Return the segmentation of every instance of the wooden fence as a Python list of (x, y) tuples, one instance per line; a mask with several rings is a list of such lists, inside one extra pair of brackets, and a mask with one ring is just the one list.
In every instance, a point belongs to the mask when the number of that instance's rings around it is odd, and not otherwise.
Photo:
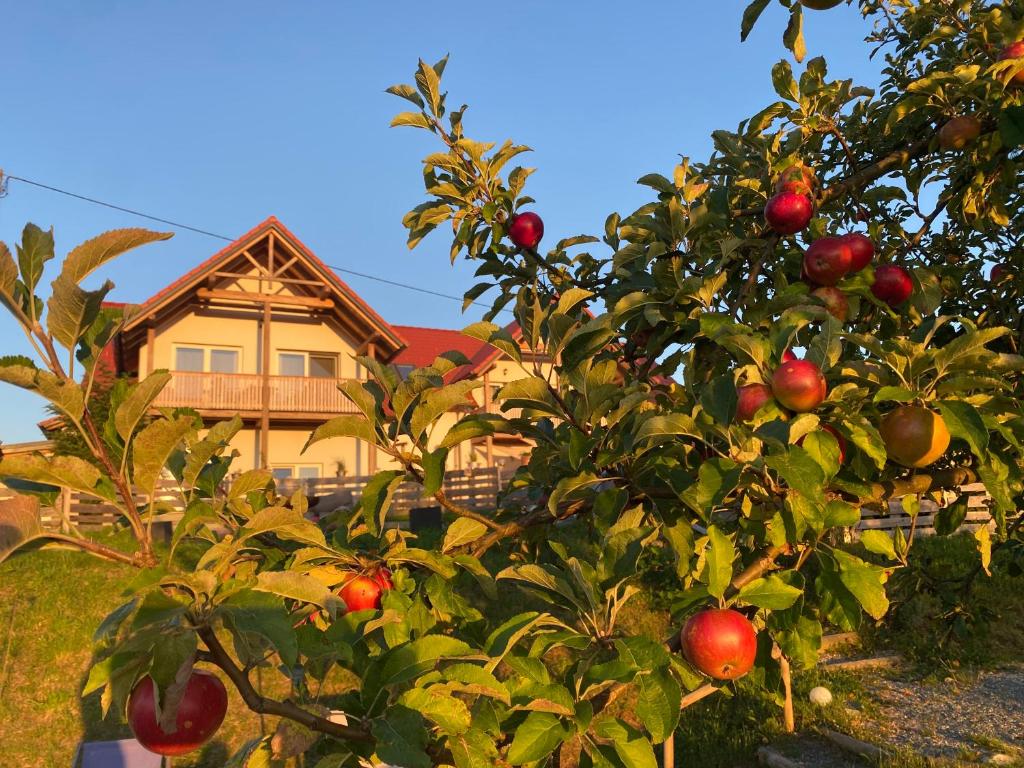
[[(40, 508), (41, 523), (47, 528), (60, 529), (73, 526), (85, 531), (94, 530), (115, 524), (122, 517), (115, 505), (63, 488), (54, 505)], [(502, 480), (500, 469), (495, 467), (446, 472), (442, 489), (454, 504), (477, 511), (493, 510)], [(311, 504), (322, 498), (328, 506), (332, 501), (337, 506), (351, 506), (359, 499), (365, 486), (372, 476), (349, 477), (300, 480), (282, 480), (277, 482), (278, 491), (286, 496), (302, 488), (310, 498)], [(437, 505), (436, 500), (422, 497), (422, 486), (413, 482), (404, 482), (394, 492), (391, 520), (401, 527), (407, 523), (409, 511), (416, 507)], [(171, 520), (181, 514), (184, 508), (177, 486), (171, 481), (164, 480), (157, 488), (156, 511)], [(11, 498), (16, 494), (0, 484), (0, 501)], [(138, 494), (135, 502), (147, 505), (148, 497)]]
[[(875, 509), (866, 507), (862, 509), (862, 518), (856, 530), (878, 529), (888, 531), (901, 527), (905, 535), (909, 535), (911, 528), (915, 529), (915, 536), (929, 536), (935, 534), (935, 519), (940, 506), (929, 499), (922, 499), (919, 513), (915, 524), (913, 518), (904, 510), (900, 499), (891, 499), (886, 506)], [(983, 526), (995, 527), (988, 507), (989, 498), (982, 483), (962, 486), (960, 494), (967, 497), (968, 509), (961, 529), (973, 531)], [(944, 503), (948, 505), (958, 500), (957, 494), (948, 491)]]

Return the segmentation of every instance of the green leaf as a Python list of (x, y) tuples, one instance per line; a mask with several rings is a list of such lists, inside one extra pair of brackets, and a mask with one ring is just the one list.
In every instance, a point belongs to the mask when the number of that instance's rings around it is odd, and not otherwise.
[(141, 228), (125, 228), (107, 231), (75, 247), (65, 258), (59, 278), (76, 284), (108, 261), (132, 249), (148, 243), (170, 239), (174, 232), (157, 232)]
[(174, 450), (178, 448), (183, 440), (193, 429), (193, 421), (190, 416), (182, 415), (173, 420), (164, 418), (155, 421), (139, 432), (133, 443), (133, 479), (138, 491), (150, 497), (154, 494), (155, 488), (167, 461)]
[(795, 102), (799, 100), (799, 92), (797, 84), (794, 78), (791, 66), (787, 60), (783, 59), (774, 65), (772, 69), (772, 82), (777, 93), (783, 98)]
[(503, 402), (503, 407), (528, 407), (558, 417), (565, 417), (561, 409), (552, 395), (547, 381), (539, 376), (532, 376), (510, 382), (502, 387), (497, 396), (498, 400)]
[(404, 112), (395, 116), (390, 123), (390, 127), (399, 127), (404, 126), (428, 129), (432, 126), (430, 119), (426, 115), (421, 112)]
[(487, 527), (479, 521), (464, 517), (460, 517), (449, 526), (445, 536), (442, 548), (442, 552), (448, 553), (452, 550), (475, 541), (487, 532)]
[(667, 672), (638, 675), (635, 681), (638, 694), (636, 712), (640, 721), (649, 732), (654, 743), (661, 743), (674, 732), (680, 718), (681, 692), (679, 683)]
[(702, 435), (694, 420), (690, 416), (680, 413), (673, 413), (669, 414), (654, 416), (645, 420), (635, 434), (637, 442), (652, 438), (673, 437), (684, 435), (701, 439)]
[(442, 687), (436, 686), (429, 689), (413, 688), (405, 692), (398, 700), (400, 704), (418, 712), (428, 720), (436, 724), (448, 734), (458, 734), (467, 731), (471, 724), (471, 715), (466, 705), (461, 699), (453, 697), (442, 690), (434, 690)]
[(201, 472), (211, 459), (227, 448), (232, 438), (242, 429), (243, 421), (238, 415), (229, 420), (220, 422), (213, 425), (202, 440), (192, 445), (186, 459), (182, 475), (182, 485), (186, 488), (191, 488), (195, 486)]
[(424, 452), (422, 459), (424, 477), (423, 484), (423, 496), (434, 496), (443, 486), (448, 449), (443, 447), (430, 452)]
[(860, 537), (861, 544), (870, 552), (884, 556), (890, 559), (896, 559), (896, 555), (892, 538), (882, 530), (868, 530), (862, 531)]
[(571, 735), (571, 731), (556, 715), (545, 712), (532, 712), (517, 729), (507, 755), (507, 761), (513, 765), (521, 765), (541, 760), (549, 755)]
[(596, 721), (593, 725), (594, 732), (600, 737), (611, 741), (615, 752), (626, 768), (657, 768), (657, 762), (650, 742), (638, 731), (622, 721), (614, 718), (604, 718)]
[(999, 128), (1003, 144), (1008, 148), (1013, 148), (1024, 145), (1024, 106), (1008, 106), (1002, 110), (999, 116)]
[(428, 731), (425, 726), (423, 718), (419, 713), (401, 705), (388, 706), (386, 718), (372, 721), (371, 731), (376, 743), (376, 755), (380, 762), (405, 768), (432, 768), (434, 763), (424, 750), (427, 743)]
[(425, 106), (423, 101), (414, 87), (406, 84), (397, 84), (387, 88), (385, 92), (398, 96), (407, 100), (414, 104), (421, 109)]
[(507, 330), (491, 322), (479, 322), (462, 329), (463, 334), (484, 342), (504, 353), (517, 362), (522, 362), (520, 346)]
[(414, 441), (418, 442), (431, 424), (442, 415), (458, 406), (475, 405), (469, 395), (473, 390), (484, 385), (481, 380), (473, 379), (460, 381), (427, 392), (413, 410), (410, 420), (410, 434)]
[(125, 399), (117, 409), (114, 421), (117, 433), (126, 444), (154, 400), (170, 380), (171, 376), (169, 372), (164, 370), (154, 372), (131, 387)]
[(865, 562), (857, 557), (835, 549), (833, 554), (839, 565), (839, 579), (872, 618), (881, 619), (888, 610), (889, 604), (883, 581), (883, 569)]
[(784, 33), (783, 40), (785, 46), (792, 51), (797, 62), (802, 62), (806, 54), (806, 46), (803, 34), (803, 21), (802, 6), (795, 4), (792, 8), (789, 23)]
[(733, 563), (736, 557), (736, 551), (731, 539), (715, 525), (708, 527), (708, 547), (703, 580), (707, 585), (709, 593), (714, 597), (722, 598), (732, 579), (733, 569)]
[(761, 608), (773, 610), (783, 610), (792, 606), (803, 594), (802, 590), (788, 583), (776, 573), (766, 577), (757, 579), (749, 583), (742, 588), (737, 596), (739, 600)]
[(472, 655), (472, 649), (463, 641), (443, 635), (432, 634), (424, 636), (390, 650), (373, 664), (377, 669), (373, 675), (367, 674), (364, 680), (364, 685), (371, 682), (380, 687), (384, 687), (400, 684), (416, 678), (433, 668), (439, 659), (464, 658)]
[(279, 597), (269, 593), (250, 590), (243, 590), (230, 596), (220, 606), (229, 625), (235, 631), (263, 636), (277, 650), (283, 663), (289, 666), (296, 665), (298, 658), (298, 645), (295, 632), (292, 626), (293, 622)]
[(38, 454), (16, 454), (5, 457), (0, 463), (0, 477), (12, 477), (39, 483), (70, 488), (94, 497), (114, 502), (117, 498), (112, 485), (101, 482), (102, 474), (96, 467), (80, 458), (72, 456), (56, 456), (49, 460)]
[(790, 445), (787, 452), (771, 455), (765, 459), (765, 464), (777, 472), (787, 485), (796, 490), (809, 499), (814, 499), (822, 495), (825, 475), (821, 467), (806, 450), (796, 445)]
[(302, 449), (303, 454), (312, 445), (323, 440), (339, 437), (353, 437), (372, 445), (377, 444), (374, 428), (365, 416), (357, 414), (345, 414), (335, 417), (320, 425), (313, 431)]
[(753, 0), (747, 7), (743, 14), (741, 26), (741, 41), (745, 41), (763, 12), (772, 0)]
[(947, 427), (952, 437), (964, 440), (968, 445), (974, 455), (981, 459), (989, 444), (989, 433), (981, 416), (976, 408), (967, 402), (946, 400), (937, 403), (938, 408)]
[(322, 530), (296, 510), (278, 506), (271, 506), (258, 510), (238, 532), (237, 537), (240, 542), (262, 534), (272, 533), (283, 539), (290, 540), (321, 547), (327, 546)]
[(113, 282), (107, 281), (96, 291), (85, 291), (75, 284), (59, 278), (52, 283), (52, 291), (47, 303), (48, 312), (46, 318), (47, 328), (55, 340), (69, 350), (74, 348), (99, 316), (103, 300), (113, 287)]
[(405, 472), (398, 470), (385, 470), (377, 473), (365, 486), (360, 501), (360, 505), (366, 525), (372, 535), (377, 536), (381, 535), (394, 492), (405, 479)]
[[(53, 230), (44, 231), (36, 225), (29, 223), (24, 227), (21, 242), (17, 247), (18, 263), (22, 279), (29, 297), (33, 296), (42, 275), (45, 263), (54, 257), (54, 241)], [(27, 304), (31, 308), (29, 314), (32, 319), (36, 317), (34, 300), (28, 299)]]
[(448, 744), (451, 751), (457, 768), (491, 768), (498, 764), (498, 752), (493, 739), (485, 732), (476, 728), (472, 728), (463, 733), (448, 737)]
[(257, 581), (254, 590), (317, 605), (326, 610), (333, 616), (344, 607), (344, 602), (313, 576), (292, 571), (264, 571), (257, 574)]

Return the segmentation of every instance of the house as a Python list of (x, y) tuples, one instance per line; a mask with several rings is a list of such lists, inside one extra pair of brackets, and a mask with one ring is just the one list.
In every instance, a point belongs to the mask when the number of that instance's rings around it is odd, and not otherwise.
[[(390, 324), (277, 219), (272, 216), (142, 303), (111, 346), (115, 373), (142, 378), (158, 369), (169, 369), (173, 376), (156, 401), (155, 406), (195, 408), (208, 425), (239, 413), (245, 425), (233, 440), (238, 470), (269, 466), (278, 478), (306, 479), (369, 474), (388, 465), (390, 457), (351, 437), (324, 441), (301, 452), (311, 430), (334, 415), (358, 412), (337, 386), (340, 380), (367, 378), (355, 356), (366, 355), (396, 367), (400, 374), (431, 363), (440, 352), (459, 350), (472, 362), (454, 372), (456, 377), (480, 377), (484, 384), (463, 410), (448, 414), (431, 440), (436, 444), (463, 413), (492, 406), (492, 394), (504, 383), (527, 375), (511, 359), (484, 343), (452, 330)], [(463, 445), (449, 456), (449, 469), (519, 463), (529, 444), (513, 436), (494, 436)]]

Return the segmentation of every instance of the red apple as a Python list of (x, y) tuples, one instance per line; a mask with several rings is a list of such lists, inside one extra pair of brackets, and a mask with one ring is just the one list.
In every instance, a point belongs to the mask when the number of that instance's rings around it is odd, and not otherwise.
[(736, 419), (740, 421), (749, 421), (761, 407), (772, 399), (772, 393), (770, 388), (763, 384), (751, 384), (737, 388), (738, 399), (737, 400)]
[(871, 262), (875, 252), (875, 247), (873, 241), (865, 235), (860, 233), (849, 233), (843, 237), (851, 253), (851, 258), (850, 273), (858, 272), (865, 268)]
[(808, 247), (804, 257), (804, 271), (812, 281), (820, 285), (833, 286), (850, 270), (852, 262), (852, 251), (846, 239), (842, 237), (826, 237), (815, 241)]
[(788, 349), (784, 350), (781, 356), (781, 360), (783, 363), (798, 360), (799, 358), (793, 353), (791, 349), (787, 348)]
[(764, 211), (766, 221), (775, 232), (781, 235), (792, 234), (801, 231), (807, 227), (813, 215), (813, 206), (811, 200), (808, 196), (787, 190), (776, 195), (769, 200)]
[(542, 219), (537, 213), (527, 212), (512, 217), (508, 229), (509, 238), (516, 247), (531, 250), (536, 249), (544, 234), (544, 227)]
[(748, 619), (738, 612), (730, 609), (708, 609), (695, 614), (685, 624), (680, 635), (682, 650), (687, 660), (696, 668), (710, 677), (721, 680), (733, 680), (743, 676), (754, 667), (757, 650), (756, 631)]
[(799, 0), (800, 4), (810, 9), (819, 10), (825, 10), (833, 8), (837, 6), (845, 0)]
[[(1000, 56), (1000, 60), (1019, 59), (1024, 57), (1024, 39), (1013, 43), (1006, 47), (1002, 52)], [(1024, 69), (1015, 75), (1010, 81), (1010, 85), (1015, 86), (1024, 86)]]
[(143, 747), (152, 752), (167, 756), (178, 756), (197, 749), (217, 732), (226, 714), (228, 701), (225, 687), (217, 677), (204, 671), (194, 670), (188, 681), (178, 706), (175, 719), (176, 729), (173, 733), (166, 733), (159, 725), (156, 715), (156, 687), (151, 677), (147, 676), (138, 681), (129, 695), (127, 710), (128, 723), (135, 737)]
[(811, 295), (816, 297), (824, 304), (827, 311), (835, 317), (841, 323), (845, 323), (849, 316), (849, 303), (844, 293), (836, 287), (828, 286), (824, 286), (818, 288), (811, 292)]
[[(839, 451), (839, 462), (840, 466), (845, 463), (845, 459), (847, 447), (847, 443), (844, 437), (833, 427), (827, 424), (822, 424), (821, 429), (832, 435), (837, 440)], [(797, 440), (797, 445), (803, 446), (806, 435)]]
[(981, 122), (973, 116), (959, 116), (953, 118), (943, 125), (938, 134), (938, 142), (941, 149), (945, 151), (959, 150), (976, 140), (980, 136), (982, 127)]
[(879, 266), (875, 271), (875, 280), (871, 287), (872, 293), (881, 301), (892, 307), (896, 307), (906, 301), (910, 296), (913, 290), (913, 284), (909, 272), (902, 267), (891, 264), (885, 264)]
[(391, 572), (388, 568), (381, 566), (373, 574), (372, 578), (382, 591), (388, 591), (393, 589), (393, 583), (391, 577)]
[(993, 266), (990, 272), (989, 278), (990, 282), (996, 284), (1000, 283), (1008, 276), (1012, 274), (1012, 270), (1007, 265), (1002, 263), (998, 263)]
[(344, 601), (346, 605), (345, 613), (373, 609), (381, 609), (381, 600), (382, 586), (373, 578), (363, 575), (355, 575), (341, 587), (338, 594)]
[(814, 196), (817, 185), (817, 178), (814, 170), (800, 163), (791, 166), (780, 174), (775, 184), (774, 190), (776, 194), (784, 192), (792, 192), (810, 197)]
[(823, 402), (827, 394), (827, 385), (820, 368), (812, 362), (805, 360), (797, 360), (783, 363), (774, 373), (771, 384), (774, 396), (785, 408), (797, 412), (807, 412), (812, 410)]

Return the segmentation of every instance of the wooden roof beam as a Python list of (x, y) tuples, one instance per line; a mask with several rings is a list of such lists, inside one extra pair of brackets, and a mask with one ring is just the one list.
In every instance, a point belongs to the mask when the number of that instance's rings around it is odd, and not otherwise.
[(323, 309), (329, 309), (334, 307), (334, 301), (330, 299), (284, 295), (274, 295), (270, 294), (200, 288), (197, 292), (197, 296), (204, 300), (222, 300), (236, 302), (251, 302), (261, 304), (272, 304)]

